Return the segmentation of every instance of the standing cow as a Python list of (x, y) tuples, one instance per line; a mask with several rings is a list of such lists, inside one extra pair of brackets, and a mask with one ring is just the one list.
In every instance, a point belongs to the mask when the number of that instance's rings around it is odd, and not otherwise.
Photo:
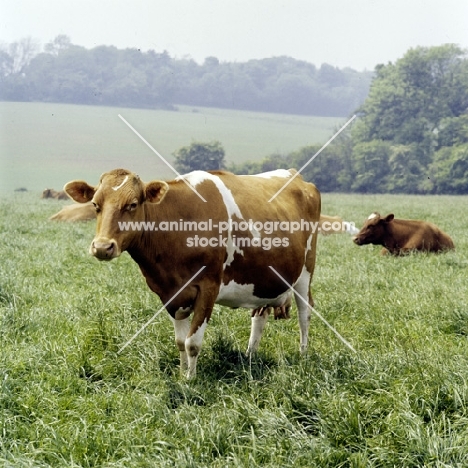
[[(149, 286), (162, 300), (173, 321), (177, 346), (180, 352), (181, 371), (190, 378), (196, 375), (196, 366), (205, 330), (215, 303), (234, 308), (239, 307), (258, 309), (263, 307), (286, 308), (292, 295), (291, 285), (294, 289), (300, 327), (300, 349), (304, 352), (307, 348), (311, 306), (313, 302), (310, 287), (315, 265), (317, 235), (315, 229), (285, 230), (286, 223), (300, 222), (318, 227), (321, 203), (320, 194), (314, 185), (306, 182), (293, 170), (279, 170), (253, 176), (239, 176), (223, 171), (206, 172), (196, 171), (168, 182), (160, 181), (142, 182), (138, 176), (126, 170), (117, 169), (102, 175), (96, 188), (83, 181), (71, 181), (64, 188), (71, 198), (80, 203), (92, 202), (97, 211), (97, 230), (89, 252), (100, 260), (112, 260), (126, 250), (137, 263)], [(229, 227), (207, 236), (206, 231), (196, 233), (175, 229), (170, 232), (157, 228), (170, 223), (181, 226), (186, 222), (204, 223), (205, 228), (210, 220), (214, 229), (218, 226)], [(254, 313), (247, 354), (253, 353), (258, 346), (268, 313)], [(246, 230), (248, 220), (269, 224), (268, 235), (259, 231), (259, 224)], [(189, 281), (203, 266), (204, 268), (196, 277)], [(282, 190), (272, 201), (268, 200)], [(136, 229), (142, 226), (152, 229)]]
[(390, 253), (394, 255), (401, 255), (413, 251), (439, 252), (455, 248), (451, 238), (434, 224), (428, 222), (417, 220), (398, 219), (394, 218), (394, 214), (389, 214), (382, 218), (379, 213), (375, 212), (368, 217), (359, 233), (355, 236), (354, 241), (359, 246), (367, 244), (382, 245), (384, 248), (381, 253)]

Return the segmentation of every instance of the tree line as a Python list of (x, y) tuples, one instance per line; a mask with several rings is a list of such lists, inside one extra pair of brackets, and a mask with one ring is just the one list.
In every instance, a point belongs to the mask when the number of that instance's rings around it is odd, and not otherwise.
[(359, 72), (349, 68), (341, 69), (324, 63), (318, 68), (312, 64), (287, 57), (278, 57), (247, 61), (243, 63), (221, 62), (215, 57), (207, 57), (202, 65), (189, 58), (176, 59), (166, 52), (158, 53), (153, 50), (143, 52), (137, 49), (118, 49), (113, 46), (100, 46), (90, 49), (72, 44), (68, 36), (60, 35), (42, 49), (29, 38), (0, 48), (0, 61), (1, 79), (0, 100), (58, 102), (82, 104), (158, 108), (173, 108), (176, 104), (271, 112), (326, 116), (346, 116), (362, 103), (368, 92), (373, 72)]
[[(142, 52), (135, 49), (120, 50), (111, 46), (100, 46), (90, 50), (72, 44), (67, 36), (59, 36), (41, 51), (33, 41), (25, 40), (0, 48), (0, 100), (60, 102), (145, 107), (172, 107), (177, 104), (328, 116), (358, 116), (350, 130), (343, 133), (302, 171), (304, 178), (315, 183), (323, 191), (370, 193), (468, 194), (468, 52), (453, 44), (411, 49), (397, 62), (377, 66), (373, 74), (323, 65), (319, 69), (311, 64), (285, 57), (249, 61), (245, 63), (221, 63), (215, 57), (208, 57), (201, 66), (191, 59), (174, 59), (168, 53)], [(180, 170), (226, 168), (224, 149), (220, 142), (195, 143), (190, 147), (182, 148), (174, 154)], [(226, 165), (235, 173), (251, 174), (281, 168), (301, 168), (320, 150), (320, 146), (308, 146), (287, 154), (273, 154), (261, 161)]]
[[(302, 173), (305, 179), (313, 182), (323, 191), (370, 193), (447, 194), (468, 194), (468, 59), (467, 52), (454, 45), (449, 44), (430, 48), (419, 47), (409, 50), (400, 60), (376, 67), (368, 96), (362, 105), (356, 109), (357, 118), (351, 130), (342, 134), (306, 167)], [(229, 167), (233, 172), (251, 174), (281, 168), (301, 168), (320, 150), (320, 146), (308, 146), (286, 155), (274, 154), (259, 162), (249, 162)]]

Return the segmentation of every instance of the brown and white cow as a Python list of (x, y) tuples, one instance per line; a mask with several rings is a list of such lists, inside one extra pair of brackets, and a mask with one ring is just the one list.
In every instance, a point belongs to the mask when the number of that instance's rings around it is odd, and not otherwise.
[(57, 190), (46, 188), (42, 193), (42, 194), (41, 198), (45, 199), (50, 198), (60, 200), (68, 200), (69, 198), (65, 191), (55, 191)]
[[(315, 265), (317, 230), (321, 204), (320, 193), (314, 185), (306, 182), (293, 170), (279, 170), (253, 176), (240, 176), (221, 171), (195, 171), (168, 182), (158, 180), (145, 183), (136, 175), (126, 170), (117, 169), (102, 175), (96, 188), (83, 181), (73, 181), (65, 185), (65, 191), (77, 202), (94, 204), (97, 212), (97, 230), (89, 252), (100, 260), (112, 260), (126, 250), (139, 266), (151, 290), (157, 294), (166, 306), (174, 324), (176, 344), (180, 352), (181, 372), (193, 378), (205, 330), (215, 303), (234, 308), (287, 307), (293, 292), (287, 284), (293, 285), (300, 327), (300, 351), (307, 350), (310, 308), (313, 303), (310, 287)], [(255, 313), (251, 320), (251, 333), (247, 353), (252, 354), (258, 346), (268, 313)], [(187, 221), (198, 223), (198, 232), (157, 228), (170, 223), (183, 223)], [(301, 221), (314, 224), (315, 229), (284, 230), (285, 223)], [(218, 232), (200, 231), (200, 225), (207, 226), (211, 220), (213, 226), (230, 225), (229, 229)], [(250, 220), (269, 224), (268, 236), (258, 230), (258, 224), (243, 230)], [(145, 229), (125, 229), (132, 223), (144, 223)], [(193, 280), (189, 281), (203, 266), (205, 268)], [(282, 191), (269, 203), (269, 199), (284, 187)]]
[(357, 245), (371, 244), (383, 246), (382, 254), (390, 253), (394, 255), (401, 255), (413, 251), (439, 252), (455, 248), (451, 238), (434, 224), (419, 220), (398, 219), (394, 218), (394, 214), (389, 214), (382, 218), (379, 213), (375, 212), (370, 215), (357, 235), (355, 236), (354, 241)]
[(96, 211), (92, 203), (76, 203), (64, 206), (62, 209), (50, 217), (49, 220), (61, 221), (72, 222), (87, 221), (91, 220), (96, 219)]

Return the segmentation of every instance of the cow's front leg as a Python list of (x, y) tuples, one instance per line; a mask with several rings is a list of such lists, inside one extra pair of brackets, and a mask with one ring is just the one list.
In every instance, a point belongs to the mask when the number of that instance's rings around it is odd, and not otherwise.
[(251, 320), (251, 332), (249, 340), (248, 347), (246, 353), (247, 356), (251, 356), (257, 349), (261, 339), (270, 311), (270, 307), (261, 307), (253, 310)]
[(187, 370), (186, 375), (188, 379), (193, 379), (196, 375), (196, 369), (198, 357), (200, 353), (203, 339), (208, 320), (206, 318), (198, 327), (193, 325), (193, 321), (188, 335), (185, 341), (185, 348), (187, 359)]
[(179, 350), (180, 354), (180, 371), (181, 375), (185, 375), (187, 371), (188, 367), (188, 363), (187, 354), (185, 346), (185, 342), (190, 329), (190, 320), (187, 316), (187, 318), (176, 320), (178, 319), (172, 319), (174, 327), (175, 333), (175, 339), (176, 345)]
[(215, 298), (217, 294), (217, 290), (211, 294), (206, 291), (204, 293), (200, 293), (195, 302), (194, 307), (194, 314), (187, 337), (185, 341), (185, 349), (187, 357), (188, 368), (187, 369), (187, 378), (192, 380), (196, 375), (196, 369), (198, 357), (200, 353), (205, 330), (212, 313)]

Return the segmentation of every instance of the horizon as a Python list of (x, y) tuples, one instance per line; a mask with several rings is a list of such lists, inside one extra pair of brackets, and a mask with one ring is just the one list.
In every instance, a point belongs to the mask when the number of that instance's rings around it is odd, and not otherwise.
[(226, 2), (175, 0), (169, 4), (142, 0), (122, 2), (83, 0), (64, 3), (57, 0), (46, 0), (40, 4), (32, 0), (0, 0), (0, 9), (3, 14), (0, 23), (0, 42), (9, 43), (28, 37), (45, 45), (61, 34), (68, 36), (72, 44), (90, 49), (102, 45), (123, 49), (130, 48), (161, 53), (165, 51), (175, 59), (190, 58), (201, 64), (208, 57), (215, 57), (221, 62), (244, 62), (284, 56), (314, 64), (318, 67), (325, 63), (341, 69), (348, 68), (358, 71), (373, 71), (377, 65), (395, 61), (411, 48), (437, 46), (450, 43), (468, 50), (468, 28), (464, 25), (468, 14), (468, 2), (449, 0), (443, 3), (436, 0), (394, 1), (390, 4), (379, 0), (334, 0), (324, 3), (305, 0), (291, 0), (287, 4), (281, 0), (267, 0)]

